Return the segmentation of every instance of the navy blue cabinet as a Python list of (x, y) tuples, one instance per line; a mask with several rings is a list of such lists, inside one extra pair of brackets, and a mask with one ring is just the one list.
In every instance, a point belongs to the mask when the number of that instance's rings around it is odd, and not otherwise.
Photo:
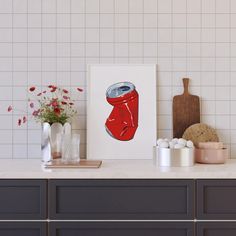
[(87, 236), (148, 236), (193, 236), (193, 223), (179, 223), (181, 222), (175, 223), (164, 223), (156, 222), (152, 223), (142, 222), (99, 222), (87, 223), (75, 222), (71, 223), (65, 222), (56, 223), (54, 222), (50, 224), (49, 233), (50, 231), (50, 236), (76, 236), (80, 235)]
[(47, 218), (47, 180), (21, 180), (9, 179), (7, 180), (0, 180), (0, 219), (7, 220), (41, 220)]
[(32, 222), (0, 222), (0, 235), (3, 236), (46, 236), (47, 234), (47, 227), (46, 223)]
[(168, 179), (162, 180), (150, 179), (56, 179), (44, 180), (40, 179), (28, 180), (5, 179), (0, 181), (0, 235), (9, 236), (98, 236), (201, 236), (236, 236), (236, 222), (232, 221), (236, 219), (236, 180), (228, 179), (221, 180), (209, 179), (188, 180), (184, 179)]
[(196, 200), (197, 219), (206, 220), (236, 220), (236, 180), (229, 179), (219, 180), (215, 180), (211, 179), (209, 180), (197, 180), (196, 182), (197, 202)]
[(54, 219), (109, 220), (165, 220), (169, 219), (174, 220), (185, 220), (193, 219), (194, 195), (194, 180), (49, 180), (49, 201), (50, 205), (49, 218)]
[(9, 179), (5, 180), (0, 180), (0, 236), (47, 236), (47, 225), (46, 221), (47, 217), (47, 180), (24, 180)]
[(236, 222), (200, 222), (202, 223), (197, 223), (196, 231), (196, 235), (199, 236), (235, 236), (236, 234)]

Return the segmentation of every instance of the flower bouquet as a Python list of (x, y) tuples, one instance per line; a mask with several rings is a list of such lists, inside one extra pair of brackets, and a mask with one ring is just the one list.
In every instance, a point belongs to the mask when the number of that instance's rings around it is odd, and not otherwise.
[[(48, 89), (38, 92), (35, 86), (29, 87), (29, 91), (33, 96), (34, 99), (29, 98), (28, 103), (29, 101), (29, 106), (32, 111), (29, 115), (32, 115), (36, 122), (44, 123), (45, 121), (51, 125), (54, 123), (59, 123), (63, 125), (71, 119), (77, 112), (74, 106), (74, 101), (72, 101), (68, 90), (58, 87), (54, 85), (48, 85)], [(18, 125), (20, 126), (24, 123), (26, 123), (28, 115), (24, 115), (18, 119)], [(9, 113), (15, 109), (10, 105), (8, 108)], [(77, 88), (78, 93), (83, 91), (81, 88)]]
[[(77, 112), (74, 102), (71, 98), (70, 93), (68, 90), (58, 87), (54, 85), (49, 85), (44, 91), (40, 91), (34, 86), (30, 87), (29, 91), (32, 98), (28, 98), (29, 108), (30, 113), (18, 118), (18, 127), (27, 122), (29, 116), (34, 118), (35, 121), (42, 124), (42, 141), (41, 146), (43, 159), (47, 159), (47, 161), (53, 159), (60, 158), (62, 154), (61, 152), (62, 146), (62, 138), (66, 131), (69, 135), (71, 132), (71, 126), (69, 123), (72, 118)], [(8, 112), (17, 111), (11, 104), (8, 108)], [(77, 88), (78, 93), (83, 91), (81, 88)]]

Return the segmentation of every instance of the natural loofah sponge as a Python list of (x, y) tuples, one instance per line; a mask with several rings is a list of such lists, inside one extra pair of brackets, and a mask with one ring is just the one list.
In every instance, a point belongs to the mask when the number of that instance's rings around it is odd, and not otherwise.
[(219, 139), (215, 129), (205, 124), (201, 123), (197, 123), (197, 124), (192, 125), (184, 131), (183, 138), (187, 140), (192, 140), (192, 141), (196, 147), (197, 146), (199, 142), (219, 142)]

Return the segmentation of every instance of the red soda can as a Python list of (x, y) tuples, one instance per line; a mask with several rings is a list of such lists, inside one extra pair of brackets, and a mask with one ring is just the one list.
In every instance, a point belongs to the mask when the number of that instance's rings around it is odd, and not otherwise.
[(105, 123), (106, 130), (109, 135), (114, 138), (121, 141), (128, 141), (133, 139), (135, 134), (138, 127), (138, 122), (139, 100), (139, 96), (133, 83), (127, 82), (120, 82), (115, 84), (114, 84), (109, 87), (106, 92), (106, 98), (109, 104), (113, 106), (113, 109), (110, 114)]

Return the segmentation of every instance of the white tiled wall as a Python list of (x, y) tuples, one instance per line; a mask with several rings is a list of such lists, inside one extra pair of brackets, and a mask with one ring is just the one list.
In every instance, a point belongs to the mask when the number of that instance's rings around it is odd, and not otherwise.
[[(10, 102), (25, 110), (27, 97), (26, 88), (31, 85), (44, 86), (53, 83), (73, 89), (78, 86), (86, 88), (86, 63), (158, 63), (158, 135), (164, 137), (170, 137), (172, 128), (171, 105), (172, 96), (182, 92), (181, 83), (181, 77), (191, 77), (191, 92), (201, 96), (201, 105), (202, 121), (211, 125), (216, 128), (222, 141), (228, 144), (231, 149), (231, 156), (236, 158), (236, 0), (231, 0), (0, 0), (0, 158), (40, 158), (40, 135), (39, 126), (32, 121), (20, 128), (16, 125), (17, 115), (6, 114), (6, 108)], [(85, 156), (86, 114), (86, 92), (76, 96), (79, 114), (73, 128), (81, 133), (82, 139), (82, 156)]]

